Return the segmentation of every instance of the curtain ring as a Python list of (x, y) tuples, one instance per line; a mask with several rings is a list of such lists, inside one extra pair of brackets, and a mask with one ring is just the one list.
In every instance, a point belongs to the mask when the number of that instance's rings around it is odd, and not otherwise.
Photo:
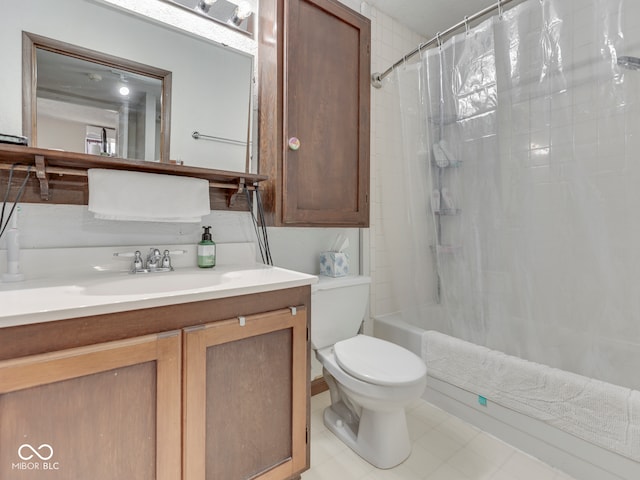
[(464, 23), (465, 27), (466, 35), (469, 35), (470, 31), (469, 33), (468, 15), (464, 17)]
[(442, 32), (437, 32), (436, 37), (437, 44), (440, 49), (442, 48), (441, 33)]
[(503, 15), (503, 11), (502, 0), (497, 0), (498, 16), (499, 19), (502, 19)]

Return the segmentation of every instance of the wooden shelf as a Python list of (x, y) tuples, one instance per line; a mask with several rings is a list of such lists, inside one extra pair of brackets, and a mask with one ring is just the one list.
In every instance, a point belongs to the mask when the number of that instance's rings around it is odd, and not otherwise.
[(87, 169), (94, 168), (124, 170), (191, 177), (204, 179), (210, 181), (211, 210), (248, 210), (249, 206), (244, 194), (244, 190), (255, 190), (260, 182), (267, 180), (269, 176), (187, 166), (175, 164), (150, 162), (126, 159), (5, 144), (0, 144), (0, 192), (4, 192), (8, 181), (9, 171), (13, 165), (14, 173), (9, 199), (13, 200), (30, 166), (30, 177), (20, 201), (26, 203), (88, 204)]

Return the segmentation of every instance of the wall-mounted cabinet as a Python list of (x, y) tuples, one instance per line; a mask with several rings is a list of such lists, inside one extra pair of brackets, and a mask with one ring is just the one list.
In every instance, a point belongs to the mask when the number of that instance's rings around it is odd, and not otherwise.
[(365, 227), (369, 225), (370, 75), (370, 20), (335, 0), (268, 0), (261, 3), (260, 74), (259, 82), (260, 94), (259, 136), (260, 140), (259, 172), (269, 176), (263, 196), (268, 223), (277, 226), (320, 226)]

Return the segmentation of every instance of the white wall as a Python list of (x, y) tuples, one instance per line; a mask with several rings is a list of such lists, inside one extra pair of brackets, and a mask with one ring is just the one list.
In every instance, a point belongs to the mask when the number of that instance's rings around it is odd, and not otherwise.
[(77, 152), (85, 152), (86, 124), (73, 121), (62, 120), (58, 118), (41, 115), (37, 118), (40, 126), (39, 138), (38, 142), (40, 148), (54, 148)]

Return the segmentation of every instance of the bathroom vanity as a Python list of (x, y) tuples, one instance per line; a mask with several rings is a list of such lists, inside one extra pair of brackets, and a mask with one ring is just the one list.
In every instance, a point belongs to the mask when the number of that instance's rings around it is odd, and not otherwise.
[[(120, 273), (69, 282), (26, 281), (20, 288), (1, 286), (0, 300), (6, 307), (0, 317), (0, 478), (41, 479), (95, 478), (176, 479), (295, 479), (309, 466), (309, 354), (308, 331), (311, 284), (316, 277), (273, 267), (224, 265), (204, 272), (189, 268), (167, 274), (131, 275)], [(153, 292), (143, 285), (153, 275), (174, 275), (184, 286), (172, 289), (159, 280)]]

